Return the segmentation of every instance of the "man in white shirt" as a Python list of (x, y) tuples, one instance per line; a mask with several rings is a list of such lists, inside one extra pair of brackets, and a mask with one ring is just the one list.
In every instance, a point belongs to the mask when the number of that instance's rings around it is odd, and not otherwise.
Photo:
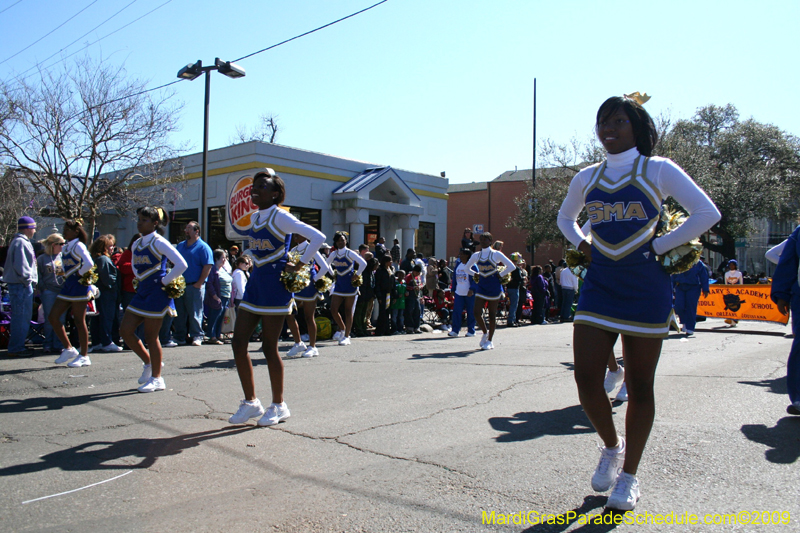
[(572, 306), (578, 287), (578, 279), (569, 268), (563, 268), (560, 273), (560, 277), (562, 296), (561, 310), (560, 314), (562, 322), (568, 322), (572, 320)]

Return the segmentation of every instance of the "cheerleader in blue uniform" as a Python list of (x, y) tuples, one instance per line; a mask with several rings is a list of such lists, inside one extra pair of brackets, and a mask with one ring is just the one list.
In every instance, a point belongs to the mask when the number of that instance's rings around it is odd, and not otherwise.
[[(315, 281), (323, 278), (330, 269), (325, 259), (318, 250), (312, 258), (310, 265), (311, 280), (308, 286), (300, 292), (294, 294), (294, 298), (300, 308), (303, 312), (308, 331), (309, 345), (307, 346), (301, 341), (294, 346), (299, 349), (294, 353), (290, 350), (289, 355), (298, 355), (302, 349), (302, 357), (312, 357), (320, 355), (316, 346), (317, 329), (315, 319), (317, 300), (322, 298), (322, 294), (317, 291)], [(309, 242), (305, 237), (299, 234), (295, 234), (295, 238), (299, 243), (290, 251), (304, 255), (308, 248)]]
[[(159, 336), (164, 317), (174, 309), (174, 302), (163, 289), (168, 284), (183, 274), (187, 267), (186, 259), (160, 234), (167, 221), (166, 212), (160, 207), (145, 207), (138, 210), (137, 230), (143, 236), (132, 244), (132, 269), (138, 284), (135, 295), (126, 309), (120, 328), (120, 332), (125, 342), (143, 362), (143, 371), (139, 381), (138, 392), (147, 393), (165, 389), (165, 384), (161, 374), (163, 354)], [(144, 337), (147, 344), (147, 349), (135, 333), (138, 326), (144, 322)], [(167, 260), (173, 263), (173, 268), (167, 273)]]
[[(326, 238), (323, 233), (302, 222), (280, 207), (285, 198), (286, 193), (284, 181), (271, 169), (265, 169), (254, 176), (251, 191), (251, 200), (260, 210), (252, 215), (252, 226), (249, 232), (249, 249), (254, 261), (254, 268), (241, 301), (234, 330), (232, 347), (239, 376), (245, 396), (237, 412), (229, 418), (229, 423), (240, 424), (259, 416), (258, 426), (270, 426), (290, 417), (290, 412), (283, 400), (284, 376), (283, 363), (278, 352), (278, 341), (286, 315), (290, 314), (293, 303), (292, 293), (287, 290), (280, 279), (282, 271), (294, 272), (310, 262)], [(260, 320), (262, 324), (262, 348), (267, 360), (272, 392), (272, 404), (265, 410), (256, 396), (252, 362), (248, 353), (249, 340)], [(293, 233), (298, 233), (310, 240), (308, 246), (297, 264), (288, 262), (288, 251)]]
[[(337, 232), (334, 237), (334, 250), (329, 257), (330, 268), (336, 276), (335, 284), (331, 292), (331, 305), (332, 315), (338, 327), (333, 340), (337, 340), (339, 345), (349, 345), (353, 318), (353, 312), (359, 288), (352, 286), (352, 277), (363, 273), (367, 265), (366, 261), (355, 251), (347, 248), (347, 235), (343, 232)], [(340, 316), (339, 309), (344, 303), (345, 319)]]
[[(71, 359), (67, 366), (74, 367), (90, 366), (91, 362), (88, 356), (88, 330), (85, 319), (91, 288), (80, 283), (80, 278), (90, 270), (94, 265), (86, 245), (88, 238), (80, 220), (65, 220), (63, 235), (67, 242), (62, 251), (62, 259), (64, 274), (64, 283), (48, 318), (55, 333), (65, 348), (54, 363), (61, 364)], [(65, 330), (64, 326), (58, 318), (69, 309), (72, 310), (73, 318), (77, 329), (80, 345), (80, 353), (71, 344)]]
[[(592, 478), (592, 489), (601, 492), (613, 489), (606, 506), (611, 509), (632, 510), (640, 496), (636, 472), (655, 417), (653, 382), (663, 340), (668, 334), (672, 310), (671, 279), (656, 257), (703, 234), (721, 218), (719, 212), (709, 198), (682, 169), (669, 159), (651, 156), (658, 137), (653, 121), (637, 100), (637, 95), (609, 98), (599, 109), (596, 118), (596, 133), (608, 154), (605, 162), (585, 168), (574, 177), (558, 216), (558, 225), (565, 237), (584, 253), (591, 264), (582, 287), (574, 320), (574, 369), (581, 405), (604, 443), (599, 464)], [(626, 439), (619, 438), (613, 422), (611, 405), (604, 387), (605, 368), (618, 335), (622, 335), (625, 380), (629, 401), (626, 417)], [(690, 215), (684, 224), (669, 234), (654, 239), (662, 202), (671, 195)], [(575, 221), (584, 207), (591, 222), (591, 244)]]
[[(477, 324), (483, 333), (480, 343), (481, 350), (490, 350), (494, 348), (492, 341), (496, 326), (496, 316), (498, 304), (503, 295), (503, 289), (498, 268), (500, 264), (505, 265), (506, 269), (502, 273), (503, 277), (517, 269), (516, 265), (500, 251), (492, 248), (493, 238), (490, 233), (486, 232), (480, 235), (481, 251), (474, 253), (466, 264), (467, 272), (477, 272), (479, 279), (475, 293), (474, 313)], [(488, 329), (482, 313), (485, 301), (488, 305), (489, 322)]]

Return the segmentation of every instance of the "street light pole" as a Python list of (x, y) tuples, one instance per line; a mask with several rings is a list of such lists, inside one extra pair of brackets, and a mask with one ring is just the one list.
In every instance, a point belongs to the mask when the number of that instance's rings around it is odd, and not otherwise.
[(193, 80), (205, 73), (204, 125), (202, 163), (201, 192), (201, 207), (198, 219), (201, 229), (201, 238), (208, 242), (209, 229), (206, 214), (206, 195), (208, 172), (207, 164), (208, 154), (209, 123), (210, 107), (210, 72), (216, 70), (233, 79), (245, 77), (245, 70), (234, 63), (222, 61), (216, 57), (214, 65), (203, 67), (201, 60), (185, 66), (178, 72), (177, 77), (182, 79)]

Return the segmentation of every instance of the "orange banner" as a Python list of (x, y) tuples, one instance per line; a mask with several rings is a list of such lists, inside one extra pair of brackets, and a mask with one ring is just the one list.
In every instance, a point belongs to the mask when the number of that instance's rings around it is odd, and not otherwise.
[(771, 285), (733, 285), (711, 284), (708, 298), (701, 295), (698, 305), (697, 315), (713, 318), (774, 322), (786, 325), (788, 321), (788, 316), (781, 314), (770, 298)]

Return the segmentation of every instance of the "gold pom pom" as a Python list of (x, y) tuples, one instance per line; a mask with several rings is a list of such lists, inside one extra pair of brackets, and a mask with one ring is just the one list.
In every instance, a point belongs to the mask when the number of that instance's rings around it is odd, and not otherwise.
[(351, 285), (354, 287), (359, 287), (363, 284), (363, 280), (362, 276), (354, 273), (351, 279)]
[[(687, 243), (679, 246), (657, 257), (663, 266), (666, 272), (671, 275), (685, 272), (691, 269), (700, 259), (703, 246), (697, 238)], [(681, 212), (673, 212), (664, 205), (661, 212), (659, 223), (656, 233), (656, 238), (663, 236), (675, 230), (685, 222), (686, 218)]]
[(182, 297), (185, 291), (186, 283), (184, 277), (181, 275), (163, 287), (162, 288), (167, 294), (169, 298), (173, 298), (173, 299)]
[[(281, 273), (280, 278), (288, 292), (296, 293), (301, 291), (307, 287), (310, 282), (310, 265), (305, 265), (297, 271), (291, 272), (285, 271)], [(295, 265), (300, 262), (300, 254), (296, 251), (290, 253), (288, 257), (288, 263), (295, 264)]]
[(323, 293), (329, 291), (333, 284), (333, 280), (327, 276), (323, 276), (315, 281), (315, 287), (318, 293)]
[(584, 267), (588, 267), (588, 263), (586, 255), (582, 252), (575, 249), (571, 249), (567, 250), (565, 259), (568, 267), (572, 269), (579, 266)]
[(79, 281), (82, 285), (87, 286), (93, 285), (99, 280), (99, 276), (96, 271), (96, 267), (94, 264), (86, 273), (82, 275)]

